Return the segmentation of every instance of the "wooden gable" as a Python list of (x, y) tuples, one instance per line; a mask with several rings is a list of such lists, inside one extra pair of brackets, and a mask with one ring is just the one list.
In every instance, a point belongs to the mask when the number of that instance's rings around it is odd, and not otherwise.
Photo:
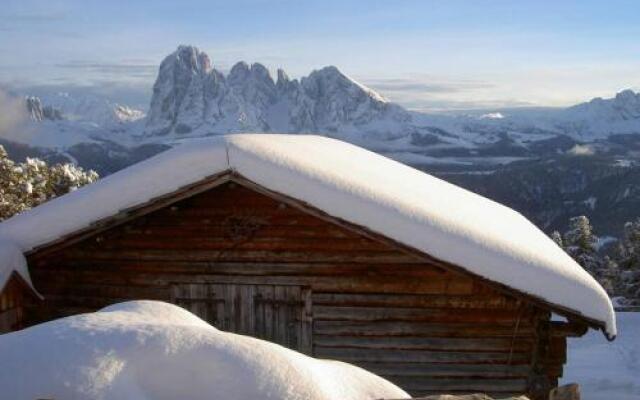
[(11, 276), (6, 283), (0, 290), (0, 334), (9, 332), (21, 329), (24, 325), (24, 310), (26, 305), (35, 303), (40, 301), (38, 297), (31, 288), (18, 273), (13, 272)]

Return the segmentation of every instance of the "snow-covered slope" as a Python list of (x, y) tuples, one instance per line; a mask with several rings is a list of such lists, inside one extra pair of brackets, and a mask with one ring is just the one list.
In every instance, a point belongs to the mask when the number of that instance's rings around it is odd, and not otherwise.
[(141, 205), (154, 198), (165, 195), (212, 175), (233, 171), (266, 188), (305, 202), (333, 216), (364, 227), (444, 261), (457, 265), (475, 274), (536, 297), (594, 320), (612, 337), (616, 334), (615, 316), (611, 302), (603, 288), (580, 266), (546, 235), (514, 210), (387, 158), (338, 140), (309, 135), (241, 134), (192, 141), (9, 219), (0, 224), (0, 236), (12, 241), (26, 251), (87, 227), (95, 221), (115, 215), (121, 210)]
[(59, 92), (41, 96), (42, 103), (49, 107), (59, 111), (64, 119), (75, 121), (81, 121), (91, 123), (101, 127), (110, 128), (116, 125), (136, 121), (144, 117), (144, 112), (130, 107), (113, 102), (106, 98), (95, 95), (91, 95), (87, 94), (79, 96), (64, 92)]
[(207, 54), (192, 46), (181, 46), (163, 61), (154, 87), (146, 128), (146, 136), (197, 136), (245, 131), (318, 132), (390, 136), (399, 134), (410, 119), (410, 114), (401, 108), (386, 101), (383, 97), (346, 76), (335, 67), (327, 67), (313, 72), (300, 80), (290, 80), (284, 71), (279, 70), (275, 82), (268, 70), (261, 64), (236, 63), (226, 76), (213, 67)]
[(37, 148), (52, 149), (65, 153), (70, 147), (80, 144), (98, 144), (108, 142), (114, 142), (127, 146), (136, 144), (135, 135), (141, 131), (145, 115), (142, 111), (125, 106), (96, 95), (72, 95), (68, 93), (58, 92), (47, 94), (41, 97), (31, 96), (26, 96), (22, 99), (15, 99), (24, 105), (24, 115), (20, 123), (11, 129), (0, 132), (0, 138), (9, 140), (16, 143), (24, 144)]
[(608, 99), (596, 98), (590, 101), (566, 109), (560, 114), (558, 124), (560, 128), (571, 134), (587, 139), (605, 138), (612, 134), (640, 134), (640, 93), (635, 93), (631, 90), (625, 90), (616, 94), (614, 98)]
[(640, 312), (618, 312), (618, 318), (620, 334), (615, 342), (603, 342), (596, 332), (589, 332), (584, 337), (568, 339), (568, 362), (560, 384), (579, 383), (583, 400), (635, 400), (640, 399)]
[(20, 331), (0, 336), (0, 386), (3, 398), (14, 400), (53, 399), (96, 400), (174, 400), (179, 399), (200, 400), (260, 399), (285, 400), (364, 400), (409, 398), (406, 393), (389, 382), (364, 370), (342, 362), (314, 359), (272, 343), (249, 337), (220, 331), (178, 306), (153, 301), (137, 301), (113, 305), (95, 313), (74, 316), (42, 324)]

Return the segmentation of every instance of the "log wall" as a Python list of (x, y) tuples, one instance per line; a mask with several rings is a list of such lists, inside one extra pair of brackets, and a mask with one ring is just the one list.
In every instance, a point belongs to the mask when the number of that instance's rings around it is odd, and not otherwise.
[(291, 205), (233, 183), (227, 183), (58, 250), (36, 253), (28, 257), (34, 283), (46, 299), (45, 305), (29, 311), (32, 322), (94, 310), (113, 303), (133, 299), (152, 299), (171, 301), (177, 285), (215, 284), (244, 285), (297, 285), (311, 292), (312, 354), (319, 357), (338, 359), (359, 365), (389, 379), (414, 395), (483, 392), (499, 397), (530, 392), (534, 386), (555, 384), (562, 371), (565, 355), (564, 335), (549, 328), (547, 311), (489, 287), (477, 279), (430, 264), (423, 258), (309, 214)]
[(0, 334), (10, 332), (22, 328), (25, 302), (26, 302), (25, 289), (24, 285), (16, 277), (11, 277), (0, 293)]

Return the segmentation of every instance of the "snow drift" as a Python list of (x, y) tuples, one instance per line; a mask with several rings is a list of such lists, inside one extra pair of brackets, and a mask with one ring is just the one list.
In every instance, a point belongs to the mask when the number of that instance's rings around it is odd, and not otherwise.
[(152, 301), (136, 301), (117, 304), (93, 313), (74, 316), (42, 324), (22, 331), (0, 336), (0, 384), (4, 398), (19, 400), (47, 399), (104, 400), (112, 399), (147, 400), (203, 399), (210, 400), (253, 399), (358, 400), (386, 398), (407, 398), (407, 394), (389, 382), (364, 370), (342, 362), (314, 359), (272, 343), (249, 337), (220, 331), (178, 306)]

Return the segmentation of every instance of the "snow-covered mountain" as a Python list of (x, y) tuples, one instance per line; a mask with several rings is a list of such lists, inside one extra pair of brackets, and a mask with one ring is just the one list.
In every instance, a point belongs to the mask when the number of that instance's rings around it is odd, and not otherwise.
[(292, 79), (280, 68), (274, 78), (266, 67), (258, 63), (239, 62), (226, 74), (215, 68), (207, 54), (192, 46), (181, 46), (161, 62), (147, 114), (96, 95), (74, 95), (67, 93), (49, 93), (38, 98), (30, 97), (25, 101), (31, 124), (15, 132), (3, 133), (4, 139), (64, 152), (75, 145), (107, 143), (129, 149), (149, 144), (165, 146), (196, 137), (237, 132), (318, 133), (347, 140), (414, 165), (451, 165), (504, 164), (519, 160), (567, 152), (575, 145), (593, 144), (609, 149), (619, 135), (640, 134), (640, 95), (630, 90), (621, 92), (611, 99), (597, 99), (568, 108), (502, 109), (452, 114), (427, 114), (410, 111), (388, 101), (381, 95), (350, 78), (333, 66), (321, 68), (300, 79)]
[(299, 80), (289, 78), (283, 70), (278, 70), (275, 81), (268, 69), (259, 63), (249, 64), (242, 62), (235, 64), (227, 75), (214, 68), (207, 54), (191, 46), (180, 46), (176, 51), (163, 60), (155, 83), (144, 136), (196, 136), (246, 131), (283, 132), (291, 133), (316, 132), (350, 135), (373, 136), (379, 138), (391, 138), (403, 133), (411, 119), (410, 114), (400, 107), (387, 101), (379, 94), (348, 77), (333, 66), (322, 68)]
[(55, 93), (46, 95), (41, 98), (41, 102), (47, 106), (57, 110), (61, 113), (62, 119), (73, 121), (77, 121), (88, 122), (101, 127), (110, 128), (115, 125), (127, 123), (139, 120), (145, 116), (145, 112), (119, 104), (100, 96), (87, 94), (79, 96), (64, 92), (57, 92)]
[(50, 120), (54, 121), (63, 119), (62, 112), (58, 109), (51, 106), (43, 106), (40, 98), (33, 96), (27, 96), (25, 99), (25, 103), (28, 115), (31, 120), (35, 122), (41, 122), (45, 120)]
[(239, 62), (226, 74), (214, 68), (208, 55), (192, 46), (181, 46), (161, 62), (147, 114), (100, 96), (64, 93), (41, 93), (38, 99), (25, 92), (17, 96), (25, 112), (24, 124), (0, 131), (0, 142), (13, 157), (37, 156), (51, 161), (70, 160), (104, 175), (149, 157), (180, 142), (197, 137), (243, 131), (322, 134), (346, 140), (432, 173), (507, 204), (524, 213), (544, 229), (562, 228), (570, 216), (587, 213), (603, 232), (615, 232), (640, 207), (640, 94), (627, 89), (610, 99), (596, 99), (568, 108), (491, 109), (468, 112), (429, 114), (410, 111), (388, 101), (383, 96), (351, 79), (334, 66), (324, 67), (298, 79), (292, 79), (281, 69), (273, 77), (265, 65)]

